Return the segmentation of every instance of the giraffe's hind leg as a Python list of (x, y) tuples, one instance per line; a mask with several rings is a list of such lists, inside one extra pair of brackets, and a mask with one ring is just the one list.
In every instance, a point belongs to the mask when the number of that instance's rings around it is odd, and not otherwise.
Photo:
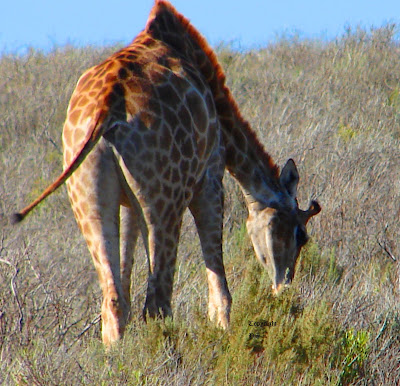
[(102, 333), (103, 343), (107, 346), (122, 337), (128, 317), (129, 310), (121, 280), (120, 253), (120, 239), (119, 218), (121, 190), (112, 155), (100, 142), (97, 149), (92, 152), (77, 171), (73, 174), (68, 182), (68, 188), (73, 210), (79, 226), (85, 238), (97, 272), (103, 296), (102, 307)]
[(131, 300), (130, 294), (131, 286), (131, 275), (133, 263), (134, 252), (139, 230), (135, 213), (133, 209), (125, 206), (121, 206), (120, 213), (120, 248), (121, 264), (120, 269), (121, 273), (122, 287), (125, 301), (129, 308)]

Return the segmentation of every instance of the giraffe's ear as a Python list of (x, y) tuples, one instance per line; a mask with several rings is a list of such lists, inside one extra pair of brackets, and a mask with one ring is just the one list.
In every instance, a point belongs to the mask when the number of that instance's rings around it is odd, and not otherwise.
[(297, 193), (297, 187), (299, 180), (299, 176), (297, 168), (293, 159), (289, 159), (286, 164), (282, 170), (280, 177), (280, 182), (282, 186), (286, 189), (290, 196), (294, 198), (296, 197)]

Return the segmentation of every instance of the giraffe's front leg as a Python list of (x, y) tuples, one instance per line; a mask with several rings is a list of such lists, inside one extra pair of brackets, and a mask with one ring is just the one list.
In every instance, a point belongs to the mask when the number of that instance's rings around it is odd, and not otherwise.
[[(214, 322), (219, 326), (226, 330), (229, 326), (230, 320), (230, 312), (232, 299), (227, 284), (223, 265), (221, 257), (221, 263), (217, 265), (215, 260), (213, 264), (208, 264), (206, 258), (206, 266), (208, 282), (209, 296), (208, 313), (210, 320)], [(211, 265), (215, 266), (211, 269)]]
[(205, 176), (204, 180), (200, 186), (190, 205), (190, 209), (194, 217), (196, 223), (201, 244), (207, 273), (209, 294), (209, 300), (208, 311), (210, 319), (224, 329), (228, 328), (230, 319), (231, 297), (227, 284), (223, 262), (222, 251), (222, 233), (223, 203), (222, 176), (219, 178), (215, 177)]

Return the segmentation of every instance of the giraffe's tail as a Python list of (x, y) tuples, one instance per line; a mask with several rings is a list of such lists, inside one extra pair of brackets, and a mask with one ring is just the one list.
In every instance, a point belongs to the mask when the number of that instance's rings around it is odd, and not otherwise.
[(104, 124), (105, 111), (99, 111), (96, 117), (89, 126), (87, 134), (82, 143), (81, 147), (74, 157), (72, 161), (58, 177), (55, 181), (44, 190), (40, 196), (39, 196), (27, 206), (19, 212), (11, 215), (10, 220), (13, 225), (20, 222), (40, 203), (48, 196), (61, 186), (74, 172), (78, 168), (85, 158), (93, 148), (103, 134), (105, 125)]

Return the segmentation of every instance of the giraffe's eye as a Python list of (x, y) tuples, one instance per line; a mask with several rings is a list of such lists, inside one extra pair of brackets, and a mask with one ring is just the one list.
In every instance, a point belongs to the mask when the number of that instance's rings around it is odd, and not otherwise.
[(303, 228), (297, 226), (295, 230), (295, 234), (297, 246), (300, 247), (304, 246), (307, 242), (308, 240), (308, 236)]

